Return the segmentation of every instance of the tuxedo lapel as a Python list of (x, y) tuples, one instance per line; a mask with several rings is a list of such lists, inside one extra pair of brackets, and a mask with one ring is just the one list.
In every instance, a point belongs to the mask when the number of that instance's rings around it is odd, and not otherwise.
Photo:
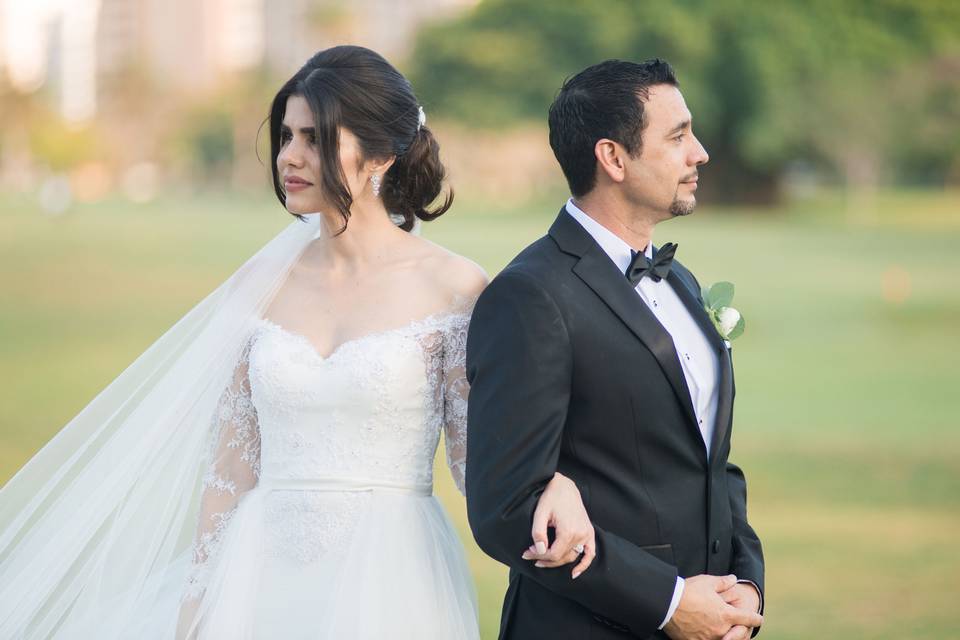
[(725, 345), (721, 350), (719, 358), (718, 399), (716, 423), (711, 443), (711, 465), (715, 460), (729, 430), (732, 420), (733, 388), (733, 372), (730, 352)]
[(672, 338), (637, 294), (626, 278), (588, 233), (563, 208), (549, 233), (562, 249), (580, 258), (573, 268), (573, 272), (597, 295), (646, 347), (653, 354), (674, 391), (687, 417), (690, 427), (696, 431), (697, 440), (702, 442), (690, 395)]
[(718, 399), (716, 421), (714, 426), (710, 449), (711, 464), (722, 444), (730, 423), (732, 404), (732, 365), (730, 355), (724, 340), (717, 331), (695, 292), (696, 284), (688, 284), (687, 280), (674, 268), (668, 275), (667, 280), (696, 322), (718, 357)]
[(671, 269), (666, 280), (676, 293), (701, 330), (713, 349), (719, 351), (726, 349), (723, 340), (717, 331), (702, 304), (694, 291), (695, 285), (687, 283), (686, 279), (675, 269)]

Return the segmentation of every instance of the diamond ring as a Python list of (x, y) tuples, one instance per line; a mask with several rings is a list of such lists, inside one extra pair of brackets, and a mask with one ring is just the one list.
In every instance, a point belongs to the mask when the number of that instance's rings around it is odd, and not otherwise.
[(574, 548), (574, 549), (578, 554), (582, 554), (584, 551), (584, 545), (582, 544), (577, 544)]

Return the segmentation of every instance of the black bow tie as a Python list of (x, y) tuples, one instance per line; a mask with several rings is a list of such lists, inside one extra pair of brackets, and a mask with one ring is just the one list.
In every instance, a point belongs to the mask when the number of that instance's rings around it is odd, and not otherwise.
[(625, 274), (630, 283), (635, 286), (641, 281), (643, 277), (648, 276), (656, 282), (668, 276), (677, 247), (676, 243), (667, 243), (654, 252), (653, 260), (647, 258), (644, 253), (631, 250), (632, 258), (631, 263), (627, 268)]

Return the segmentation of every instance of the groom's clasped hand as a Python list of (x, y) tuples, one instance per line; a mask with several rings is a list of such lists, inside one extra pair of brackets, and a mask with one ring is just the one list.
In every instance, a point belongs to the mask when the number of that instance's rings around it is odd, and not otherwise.
[(673, 640), (745, 640), (751, 637), (752, 630), (761, 626), (763, 619), (757, 611), (761, 602), (753, 586), (743, 583), (738, 583), (735, 575), (719, 576), (699, 575), (685, 579), (684, 591), (679, 605), (673, 616), (663, 629)]
[[(738, 582), (736, 575), (716, 576), (703, 574), (685, 579), (684, 591), (676, 611), (664, 630), (673, 640), (747, 640), (754, 629), (762, 625), (762, 617), (759, 613), (759, 595), (751, 584)], [(542, 493), (533, 517), (532, 534), (533, 543), (520, 556), (542, 570), (573, 566), (570, 577), (575, 580), (590, 566), (596, 556), (595, 532), (576, 483), (557, 471)]]

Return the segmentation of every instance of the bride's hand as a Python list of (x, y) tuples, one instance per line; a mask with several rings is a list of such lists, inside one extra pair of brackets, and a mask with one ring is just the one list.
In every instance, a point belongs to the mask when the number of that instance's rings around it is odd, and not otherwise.
[[(533, 519), (532, 536), (534, 543), (522, 555), (523, 559), (536, 561), (535, 566), (539, 568), (555, 568), (575, 562), (583, 554), (579, 562), (573, 569), (571, 578), (575, 579), (589, 567), (596, 555), (595, 532), (582, 501), (580, 493), (573, 481), (557, 472), (547, 485), (538, 502)], [(554, 543), (548, 547), (547, 527), (555, 527)]]

